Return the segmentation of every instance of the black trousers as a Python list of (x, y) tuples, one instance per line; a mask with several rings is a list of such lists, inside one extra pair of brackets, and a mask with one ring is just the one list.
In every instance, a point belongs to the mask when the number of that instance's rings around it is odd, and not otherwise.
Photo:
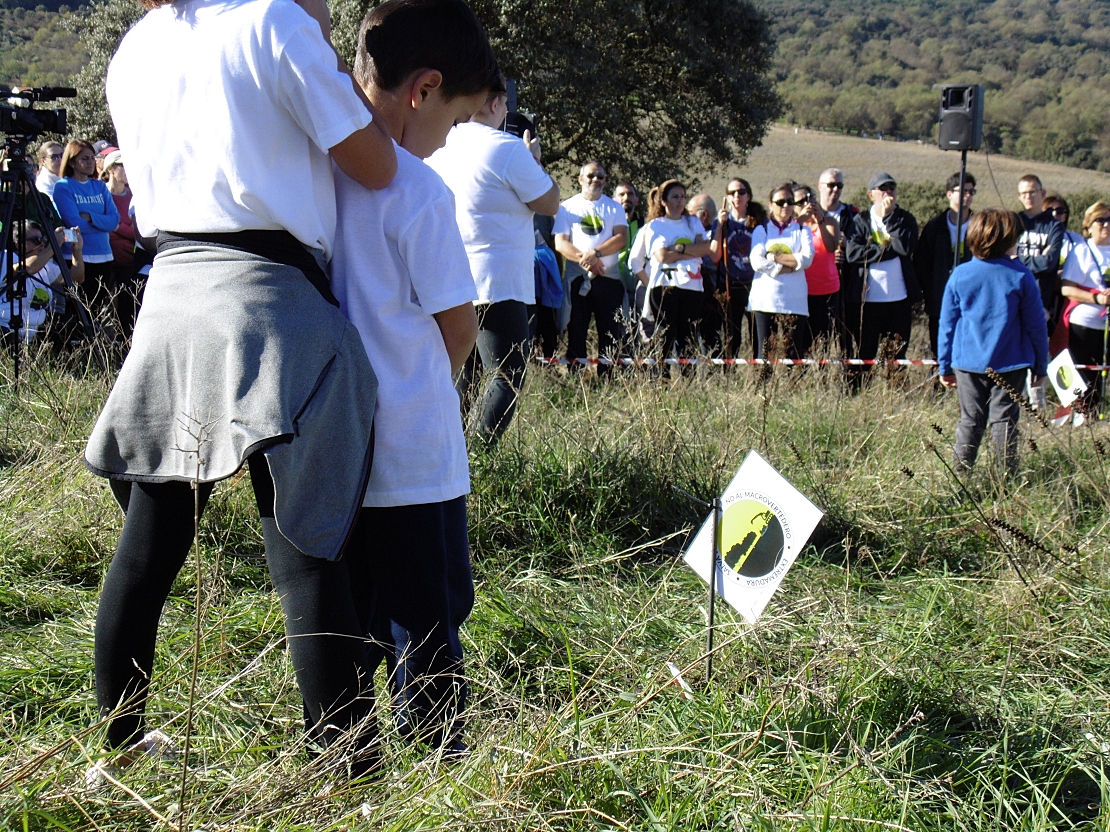
[(522, 301), (507, 300), (476, 306), (479, 330), (475, 347), (455, 381), (456, 389), (460, 396), (464, 422), (468, 420), (469, 412), (483, 371), (488, 372), (489, 376), (481, 393), (478, 417), (478, 435), (486, 443), (495, 443), (508, 427), (515, 412), (518, 397), (524, 386), (529, 345), (528, 315), (526, 306)]
[(350, 545), (352, 584), (364, 630), (371, 638), (370, 661), (375, 669), (384, 658), (388, 667), (398, 727), (402, 735), (443, 746), (461, 738), (467, 695), (459, 630), (473, 608), (474, 590), (469, 557), (465, 496), (444, 502), (404, 506), (362, 508)]
[(721, 354), (724, 345), (724, 357), (735, 358), (741, 357), (742, 343), (745, 331), (753, 348), (752, 358), (756, 342), (753, 315), (746, 309), (751, 288), (750, 284), (736, 284), (731, 286), (726, 294), (723, 290), (715, 293), (705, 292), (705, 299), (701, 323), (701, 335), (707, 352), (711, 354)]
[[(592, 278), (590, 291), (584, 296), (579, 293), (584, 281), (584, 276), (573, 278), (570, 286), (571, 312), (568, 324), (568, 342), (567, 357), (568, 361), (587, 358), (587, 339), (591, 316), (597, 329), (599, 357), (615, 357), (624, 347), (625, 332), (621, 317), (622, 306), (625, 290), (621, 280), (602, 276)], [(607, 375), (611, 370), (610, 366), (598, 365), (599, 375)], [(570, 364), (571, 370), (580, 369), (581, 365)]]
[(757, 342), (757, 358), (762, 359), (773, 357), (796, 359), (804, 358), (810, 344), (808, 318), (804, 315), (794, 315), (756, 311), (754, 313)]
[(829, 347), (842, 345), (842, 316), (840, 308), (840, 292), (835, 292), (830, 294), (820, 295), (808, 295), (807, 301), (809, 312), (808, 321), (811, 345), (822, 337)]
[[(248, 461), (261, 520), (268, 567), (283, 608), (288, 648), (313, 733), (326, 744), (334, 743), (353, 729), (351, 768), (356, 777), (377, 764), (376, 729), (369, 717), (373, 708), (372, 667), (351, 586), (348, 560), (328, 561), (303, 554), (278, 531), (274, 516), (274, 488), (264, 456), (256, 452)], [(143, 733), (145, 705), (153, 669), (158, 622), (176, 576), (184, 564), (194, 536), (194, 492), (188, 482), (136, 483), (114, 480), (110, 483), (126, 513), (123, 532), (106, 576), (98, 607), (95, 635), (95, 672), (98, 707), (109, 721), (108, 746), (118, 749), (134, 743)], [(199, 488), (199, 506), (202, 512), (213, 487), (206, 483)]]
[(676, 349), (680, 357), (688, 357), (695, 352), (699, 321), (704, 307), (703, 292), (675, 287), (657, 287), (651, 290), (651, 299), (655, 320), (655, 331), (662, 334), (663, 358), (669, 358)]
[[(1069, 337), (1068, 348), (1075, 364), (1102, 364), (1108, 345), (1104, 342), (1105, 330), (1071, 324), (1068, 329)], [(1082, 399), (1084, 405), (1092, 410), (1100, 405), (1102, 400), (1101, 373), (1095, 370), (1078, 370), (1088, 388)]]
[(529, 336), (532, 343), (533, 350), (538, 350), (544, 357), (549, 359), (554, 357), (558, 341), (558, 330), (556, 318), (558, 310), (538, 304), (527, 306), (529, 318)]
[(897, 348), (896, 353), (885, 357), (902, 359), (906, 356), (912, 323), (912, 307), (908, 298), (898, 301), (845, 304), (845, 327), (849, 337), (853, 356), (862, 359), (872, 359), (877, 358), (880, 342), (896, 342)]

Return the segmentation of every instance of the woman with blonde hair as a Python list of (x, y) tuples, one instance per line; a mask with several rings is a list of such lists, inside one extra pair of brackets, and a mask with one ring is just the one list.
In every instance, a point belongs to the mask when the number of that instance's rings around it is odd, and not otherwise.
[[(1075, 364), (1094, 364), (1107, 363), (1108, 309), (1110, 302), (1110, 204), (1100, 200), (1088, 207), (1084, 214), (1082, 229), (1084, 242), (1073, 247), (1065, 262), (1061, 277), (1061, 293), (1067, 302), (1058, 327), (1065, 329), (1067, 347)], [(1088, 411), (1099, 404), (1104, 391), (1098, 390), (1098, 371), (1080, 370), (1089, 388), (1082, 401), (1081, 410)], [(1063, 339), (1053, 338), (1058, 345)], [(1080, 423), (1084, 417), (1077, 413)]]
[(1048, 336), (1037, 278), (1013, 256), (1023, 227), (1019, 217), (1008, 209), (988, 208), (974, 214), (969, 222), (966, 241), (974, 259), (955, 268), (943, 293), (938, 330), (938, 370), (944, 386), (957, 388), (960, 412), (953, 458), (958, 468), (969, 469), (974, 463), (985, 431), (989, 426), (996, 462), (1012, 475), (1017, 469), (1019, 406), (1009, 391), (1024, 388), (1027, 370), (1032, 372), (1032, 385), (1047, 373)]

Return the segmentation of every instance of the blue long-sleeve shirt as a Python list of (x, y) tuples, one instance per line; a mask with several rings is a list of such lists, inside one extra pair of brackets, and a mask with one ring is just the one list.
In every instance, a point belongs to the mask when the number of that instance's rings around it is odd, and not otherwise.
[(1001, 373), (1029, 366), (1035, 375), (1046, 375), (1048, 360), (1048, 334), (1037, 281), (1033, 274), (1018, 261), (1007, 258), (988, 260), (974, 259), (954, 269), (946, 286), (942, 300), (938, 336), (938, 362), (940, 375), (950, 375), (954, 368), (968, 372), (985, 373), (988, 368)]
[[(110, 262), (113, 258), (108, 234), (119, 226), (120, 218), (118, 211), (105, 183), (96, 179), (89, 179), (83, 183), (72, 178), (64, 177), (55, 184), (54, 201), (60, 215), (66, 226), (79, 228), (83, 238), (83, 258), (88, 263)], [(85, 220), (80, 213), (87, 213), (91, 219)]]

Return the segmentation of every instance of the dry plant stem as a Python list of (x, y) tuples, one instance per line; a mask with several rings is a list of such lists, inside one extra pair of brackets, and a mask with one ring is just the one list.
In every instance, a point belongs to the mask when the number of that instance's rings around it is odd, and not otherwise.
[(929, 443), (930, 449), (946, 469), (952, 478), (958, 485), (960, 490), (970, 502), (986, 527), (1002, 547), (1009, 563), (1033, 598), (1044, 607), (1043, 602), (1030, 584), (1008, 545), (998, 533), (993, 524), (983, 511), (977, 499), (970, 492), (954, 470), (944, 458), (935, 445)]

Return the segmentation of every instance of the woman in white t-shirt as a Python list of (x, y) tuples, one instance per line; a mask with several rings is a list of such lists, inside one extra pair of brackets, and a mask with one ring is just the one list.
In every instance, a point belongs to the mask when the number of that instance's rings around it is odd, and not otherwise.
[(670, 358), (677, 349), (680, 358), (691, 354), (696, 348), (697, 326), (704, 304), (701, 268), (703, 257), (711, 252), (711, 244), (705, 237), (701, 221), (686, 212), (686, 187), (678, 180), (668, 180), (660, 185), (656, 197), (649, 206), (649, 220), (642, 232), (644, 245), (649, 255), (645, 277), (651, 314), (655, 322), (655, 330), (661, 335), (663, 358)]
[(755, 319), (757, 343), (756, 358), (768, 358), (773, 345), (782, 347), (783, 358), (803, 358), (809, 345), (808, 307), (808, 287), (805, 270), (813, 261), (815, 250), (810, 230), (794, 220), (794, 183), (785, 183), (771, 190), (769, 201), (769, 219), (752, 232), (750, 262), (754, 272), (749, 304)]
[[(1061, 294), (1068, 300), (1060, 325), (1068, 328), (1067, 346), (1075, 364), (1103, 364), (1107, 357), (1108, 306), (1110, 306), (1110, 204), (1099, 200), (1086, 210), (1083, 221), (1084, 242), (1075, 246), (1066, 260), (1061, 277)], [(1089, 409), (1101, 403), (1098, 371), (1080, 370), (1088, 386), (1085, 401)]]
[(193, 540), (194, 506), (203, 510), (214, 484), (249, 464), (270, 572), (285, 614), (287, 642), (313, 737), (328, 746), (342, 737), (350, 749), (350, 769), (357, 777), (378, 763), (376, 739), (366, 718), (372, 708), (372, 667), (351, 588), (349, 559), (338, 559), (361, 504), (368, 474), (376, 383), (358, 333), (338, 309), (324, 271), (335, 231), (336, 215), (332, 163), (366, 188), (390, 183), (397, 167), (393, 144), (330, 43), (329, 9), (323, 0), (142, 0), (149, 11), (124, 37), (108, 69), (106, 89), (142, 237), (157, 237), (157, 251), (130, 351), (86, 447), (86, 466), (108, 479), (125, 514), (124, 529), (104, 583), (96, 621), (95, 663), (98, 706), (108, 722), (107, 748), (127, 753), (101, 761), (88, 775), (97, 784), (104, 765), (122, 765), (166, 741), (160, 734), (143, 735), (143, 713), (153, 665), (158, 618)]

